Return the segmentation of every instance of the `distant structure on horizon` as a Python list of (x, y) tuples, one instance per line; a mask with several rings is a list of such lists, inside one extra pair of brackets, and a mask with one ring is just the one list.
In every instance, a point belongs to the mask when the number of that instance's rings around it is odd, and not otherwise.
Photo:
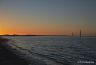
[(74, 36), (74, 33), (72, 31), (72, 36)]
[(80, 29), (80, 39), (82, 36), (82, 31)]

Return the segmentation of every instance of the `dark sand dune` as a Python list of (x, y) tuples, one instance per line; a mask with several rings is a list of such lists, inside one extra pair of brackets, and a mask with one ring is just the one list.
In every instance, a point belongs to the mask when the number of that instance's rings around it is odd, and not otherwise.
[(9, 41), (6, 39), (4, 39), (0, 37), (0, 65), (28, 65), (27, 61), (21, 58), (20, 58), (6, 47), (7, 46), (3, 44)]

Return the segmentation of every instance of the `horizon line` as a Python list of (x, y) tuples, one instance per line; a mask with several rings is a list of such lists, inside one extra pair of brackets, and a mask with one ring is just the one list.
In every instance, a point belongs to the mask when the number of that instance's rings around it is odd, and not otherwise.
[[(79, 35), (73, 35), (75, 36), (69, 35), (53, 35), (55, 34), (51, 35), (41, 35), (29, 34), (1, 34), (0, 36), (70, 36), (74, 37), (77, 36), (81, 36)], [(93, 37), (91, 36), (96, 37), (96, 35), (82, 35), (81, 37), (86, 36), (90, 36)]]

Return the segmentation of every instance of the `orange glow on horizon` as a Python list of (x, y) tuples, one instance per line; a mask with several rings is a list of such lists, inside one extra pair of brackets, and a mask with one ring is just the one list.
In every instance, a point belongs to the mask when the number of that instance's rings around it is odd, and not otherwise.
[[(78, 28), (69, 26), (68, 28), (68, 26), (64, 26), (63, 28), (63, 26), (59, 27), (58, 25), (56, 28), (56, 26), (52, 28), (51, 26), (47, 24), (45, 25), (35, 24), (37, 25), (31, 24), (27, 26), (25, 25), (28, 23), (22, 23), (20, 22), (25, 20), (17, 20), (4, 17), (6, 18), (2, 17), (0, 17), (0, 33), (1, 35), (6, 34), (18, 34), (22, 35), (25, 34), (40, 35), (71, 35), (72, 33), (72, 31), (75, 35), (79, 35), (79, 31), (80, 31)], [(91, 33), (89, 29), (86, 34), (89, 35), (96, 35), (96, 33), (93, 33), (96, 32), (96, 31), (92, 30), (92, 31)], [(18, 22), (18, 23), (15, 22), (19, 21)]]

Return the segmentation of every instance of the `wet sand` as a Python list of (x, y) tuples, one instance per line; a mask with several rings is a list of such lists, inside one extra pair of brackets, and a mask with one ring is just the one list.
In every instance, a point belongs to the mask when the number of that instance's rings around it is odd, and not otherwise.
[(28, 64), (26, 60), (21, 58), (11, 51), (6, 47), (5, 43), (9, 41), (10, 40), (6, 39), (0, 37), (0, 65), (28, 65)]

